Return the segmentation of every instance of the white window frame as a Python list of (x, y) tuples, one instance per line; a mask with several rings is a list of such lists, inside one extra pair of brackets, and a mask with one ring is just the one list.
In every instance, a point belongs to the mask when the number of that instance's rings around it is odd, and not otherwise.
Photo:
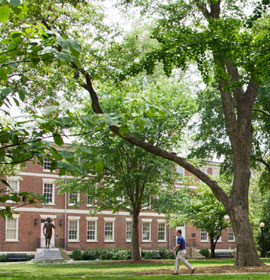
[[(12, 217), (12, 219), (7, 219), (6, 217), (6, 223), (5, 238), (6, 236), (5, 242), (19, 242), (18, 236), (19, 232), (19, 216), (21, 216), (17, 214), (13, 214)], [(15, 220), (15, 226), (16, 224), (15, 232), (16, 230), (15, 235), (16, 236), (15, 239), (9, 239), (7, 238), (8, 226), (8, 222), (11, 220)], [(13, 228), (12, 230), (14, 230)]]
[[(80, 217), (76, 216), (68, 216), (68, 242), (80, 242)], [(76, 228), (77, 234), (77, 238), (75, 239), (70, 239), (69, 233), (70, 231), (70, 222), (72, 221), (76, 221), (77, 223), (77, 230)]]
[[(167, 242), (167, 235), (166, 224), (165, 220), (158, 220), (158, 231), (157, 229), (158, 237), (157, 235), (158, 242)], [(160, 233), (159, 229), (159, 225), (162, 224), (164, 225), (164, 239), (159, 239), (159, 231)]]
[[(142, 219), (142, 242), (152, 242), (152, 219)], [(144, 224), (149, 224), (149, 239), (144, 239)]]
[(17, 177), (8, 177), (7, 179), (7, 183), (10, 184), (10, 182), (16, 182), (17, 188), (16, 186), (16, 190), (14, 190), (10, 189), (7, 185), (7, 192), (10, 193), (10, 192), (19, 193), (20, 191), (20, 182), (22, 179), (23, 178), (19, 177), (15, 176)]
[(122, 197), (118, 197), (115, 199), (119, 202), (124, 202), (125, 201), (125, 197), (123, 195)]
[[(233, 229), (234, 228), (230, 227), (228, 229), (228, 242), (235, 242), (235, 235), (233, 231)], [(230, 234), (233, 234), (233, 239), (229, 239)]]
[[(97, 200), (96, 199), (92, 199), (92, 203), (88, 203), (88, 200), (89, 194), (85, 194), (87, 195), (87, 199), (86, 204), (87, 202), (87, 207), (92, 207), (96, 206)], [(96, 187), (94, 187), (94, 192), (96, 195)]]
[[(86, 220), (87, 220), (86, 227), (87, 227), (86, 230), (86, 238), (87, 242), (95, 242), (99, 241), (97, 239), (97, 222), (98, 218), (96, 217), (87, 217)], [(88, 239), (88, 222), (94, 222), (95, 226), (95, 239)]]
[[(183, 177), (185, 177), (185, 169), (183, 167), (179, 166), (177, 166), (176, 169), (176, 173)], [(182, 182), (183, 180), (179, 178), (177, 178), (177, 182)]]
[[(16, 186), (16, 190), (13, 190), (11, 189), (7, 186), (6, 185), (7, 190), (7, 194), (14, 193), (19, 193), (20, 191), (20, 181), (22, 181), (22, 178), (19, 176), (14, 176), (10, 177), (7, 177), (7, 183), (11, 184), (10, 183), (11, 181), (14, 182), (16, 182), (17, 188)], [(6, 203), (15, 203), (15, 202), (11, 200), (7, 200)]]
[(46, 172), (51, 172), (51, 170), (47, 168), (44, 167), (44, 166), (48, 165), (47, 164), (51, 166), (51, 161), (46, 158), (43, 159), (43, 171)]
[[(130, 218), (126, 218), (126, 242), (131, 242), (132, 240), (132, 219)], [(128, 223), (130, 223), (130, 231), (128, 231)], [(130, 232), (130, 240), (128, 237), (128, 232)]]
[[(74, 206), (75, 204), (80, 202), (80, 193), (78, 192), (70, 193), (69, 191), (68, 196), (68, 206)], [(77, 195), (76, 203), (72, 202), (70, 202), (70, 199), (71, 195), (75, 195), (73, 196)]]
[[(205, 231), (200, 230), (200, 242), (209, 242), (209, 237), (207, 232)], [(202, 234), (206, 234), (207, 239), (202, 239)]]
[(92, 199), (92, 203), (89, 203), (88, 196), (90, 195), (87, 195), (87, 207), (91, 207), (96, 206), (96, 200), (94, 199)]
[(43, 179), (43, 188), (42, 193), (44, 197), (44, 185), (47, 184), (51, 184), (52, 186), (52, 202), (43, 203), (46, 205), (55, 205), (55, 185), (54, 180), (50, 179)]
[(220, 168), (213, 167), (212, 170), (212, 175), (215, 179), (216, 178), (218, 177), (220, 172)]
[(207, 175), (208, 175), (208, 171), (209, 167), (203, 167), (202, 166), (201, 171)]
[[(104, 218), (104, 242), (115, 242), (115, 218)], [(106, 223), (112, 223), (112, 239), (108, 240), (109, 239), (106, 239), (105, 231), (106, 233)]]

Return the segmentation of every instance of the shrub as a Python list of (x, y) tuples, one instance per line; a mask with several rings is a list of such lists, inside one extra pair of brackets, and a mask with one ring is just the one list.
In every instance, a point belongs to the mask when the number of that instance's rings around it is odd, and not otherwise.
[[(105, 260), (124, 260), (131, 259), (131, 254), (130, 250), (118, 249), (103, 249), (97, 248), (93, 250), (86, 250), (82, 252), (79, 250), (73, 250), (71, 256), (72, 259), (77, 260), (98, 260), (96, 259)], [(172, 259), (174, 258), (174, 254), (170, 251), (166, 249), (161, 249), (157, 250), (143, 250), (142, 253), (142, 258), (149, 259)]]
[(175, 258), (174, 253), (171, 252), (171, 250), (165, 249), (160, 249), (159, 252), (161, 256), (162, 259), (173, 259)]
[(207, 258), (211, 257), (210, 256), (210, 252), (209, 249), (205, 248), (201, 248), (199, 251), (199, 253)]
[(131, 258), (131, 254), (129, 250), (117, 249), (101, 249), (97, 248), (93, 250), (87, 250), (83, 252), (81, 256), (83, 260), (94, 260), (98, 259), (103, 260), (124, 260), (129, 259)]
[(160, 249), (158, 250), (143, 250), (142, 253), (142, 258), (149, 259), (174, 259), (174, 255), (170, 250), (166, 249)]
[(82, 254), (80, 250), (76, 249), (72, 251), (71, 258), (75, 260), (81, 260), (82, 258)]
[(7, 260), (7, 255), (0, 255), (0, 262), (6, 262)]

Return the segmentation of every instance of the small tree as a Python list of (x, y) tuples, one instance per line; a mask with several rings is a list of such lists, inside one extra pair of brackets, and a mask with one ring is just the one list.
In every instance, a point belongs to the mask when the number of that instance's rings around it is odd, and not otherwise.
[(189, 187), (182, 190), (163, 194), (157, 203), (157, 208), (169, 215), (172, 214), (171, 225), (176, 226), (183, 224), (188, 224), (190, 223), (194, 226), (202, 230), (207, 232), (210, 240), (211, 257), (215, 258), (215, 250), (217, 242), (221, 235), (223, 229), (227, 228), (230, 223), (226, 219), (227, 212), (224, 207), (214, 196), (211, 191), (204, 187), (199, 187), (196, 191), (192, 191)]
[[(95, 211), (98, 212), (103, 209), (111, 209), (116, 212), (122, 210), (128, 211), (132, 217), (132, 260), (139, 260), (139, 240), (138, 229), (140, 212), (146, 208), (151, 208), (151, 202), (158, 194), (162, 188), (169, 188), (174, 185), (175, 180), (173, 164), (141, 149), (114, 135), (106, 126), (118, 123), (118, 117), (107, 114), (105, 118), (100, 118), (96, 132), (84, 134), (84, 127), (80, 127), (80, 136), (77, 142), (77, 151), (89, 150), (92, 157), (94, 152), (100, 160), (95, 163), (100, 166), (99, 172), (92, 171), (94, 166), (89, 165), (89, 154), (87, 159), (80, 151), (77, 156), (80, 157), (80, 164), (84, 166), (85, 170), (91, 170), (93, 177), (87, 176), (88, 171), (77, 173), (80, 178), (69, 182), (62, 190), (80, 190), (88, 193), (88, 197), (93, 200), (97, 200), (97, 207)], [(124, 134), (128, 125), (133, 133), (142, 139), (146, 138), (153, 143), (158, 143), (167, 147), (174, 145), (179, 139), (174, 139), (174, 130), (180, 132), (193, 114), (194, 106), (191, 99), (184, 96), (177, 86), (168, 86), (164, 79), (163, 84), (154, 80), (153, 83), (144, 80), (144, 94), (137, 93), (115, 92), (111, 91), (111, 96), (104, 99), (104, 106), (110, 111), (118, 111), (122, 119), (126, 121), (121, 130)], [(132, 87), (133, 91), (139, 91), (133, 84), (126, 84), (126, 92)], [(169, 135), (163, 131), (165, 126), (170, 127)], [(142, 81), (137, 79), (137, 85), (141, 86)], [(169, 102), (171, 106), (171, 110), (166, 109)], [(169, 96), (162, 96), (165, 90)], [(84, 117), (91, 120), (91, 114)], [(162, 106), (158, 106), (158, 102), (162, 102)], [(100, 183), (98, 188), (93, 187)], [(177, 111), (181, 113), (170, 114)], [(127, 105), (129, 110), (124, 109)], [(85, 112), (90, 110), (86, 107)], [(125, 106), (122, 106), (124, 99)], [(157, 89), (156, 93), (153, 88)]]

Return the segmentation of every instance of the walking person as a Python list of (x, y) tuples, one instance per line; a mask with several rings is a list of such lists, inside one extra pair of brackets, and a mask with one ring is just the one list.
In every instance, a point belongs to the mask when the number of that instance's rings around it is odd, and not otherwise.
[(193, 274), (195, 270), (195, 268), (189, 264), (189, 262), (185, 260), (186, 252), (185, 240), (183, 236), (182, 237), (182, 232), (180, 229), (176, 231), (177, 236), (177, 243), (175, 247), (171, 250), (172, 252), (176, 251), (175, 269), (173, 274), (176, 275), (180, 274), (179, 273), (179, 268), (180, 262), (182, 263), (191, 270), (191, 274)]

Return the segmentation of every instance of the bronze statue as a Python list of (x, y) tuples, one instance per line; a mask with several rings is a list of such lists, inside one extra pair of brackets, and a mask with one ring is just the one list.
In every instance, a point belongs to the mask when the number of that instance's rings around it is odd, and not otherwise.
[(45, 237), (46, 248), (49, 248), (50, 247), (50, 243), (52, 235), (52, 228), (54, 228), (55, 230), (55, 228), (54, 224), (51, 223), (52, 221), (50, 217), (48, 217), (44, 225), (43, 229), (43, 233)]

